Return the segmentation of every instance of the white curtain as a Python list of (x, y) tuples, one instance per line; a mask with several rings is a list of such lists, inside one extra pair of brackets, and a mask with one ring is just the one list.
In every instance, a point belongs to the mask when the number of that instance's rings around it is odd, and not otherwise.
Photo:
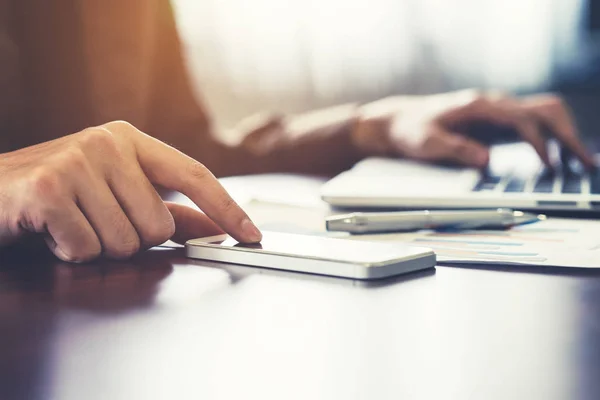
[(472, 87), (528, 90), (543, 87), (549, 80), (557, 61), (569, 60), (581, 36), (578, 28), (585, 0), (173, 0), (190, 68), (200, 92), (222, 125), (230, 125), (240, 118), (261, 110), (292, 112), (349, 101), (366, 101), (392, 94), (418, 94)]

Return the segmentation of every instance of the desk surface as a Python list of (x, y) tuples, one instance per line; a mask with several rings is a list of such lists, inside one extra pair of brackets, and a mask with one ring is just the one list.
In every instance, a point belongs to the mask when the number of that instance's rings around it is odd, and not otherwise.
[(447, 268), (369, 284), (354, 281), (187, 260), (180, 249), (155, 249), (126, 262), (106, 262), (73, 266), (44, 255), (0, 255), (0, 398), (8, 399), (328, 399), (600, 399), (600, 272), (522, 268), (502, 270)]

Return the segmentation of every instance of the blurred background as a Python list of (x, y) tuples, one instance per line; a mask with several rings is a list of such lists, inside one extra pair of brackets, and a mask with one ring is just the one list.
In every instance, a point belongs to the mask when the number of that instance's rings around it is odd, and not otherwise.
[(202, 96), (222, 127), (228, 128), (247, 115), (266, 110), (290, 113), (346, 102), (364, 102), (395, 94), (425, 94), (472, 87), (506, 90), (519, 93), (555, 90), (566, 94), (580, 93), (595, 97), (600, 91), (600, 0), (201, 0), (173, 0), (188, 63), (197, 87), (202, 89)]

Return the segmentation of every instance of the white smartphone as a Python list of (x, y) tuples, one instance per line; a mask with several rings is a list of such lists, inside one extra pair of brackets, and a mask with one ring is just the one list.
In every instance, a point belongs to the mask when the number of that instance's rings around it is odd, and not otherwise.
[(242, 244), (227, 235), (220, 235), (191, 240), (186, 243), (187, 256), (192, 258), (268, 268), (358, 279), (377, 279), (435, 267), (436, 261), (435, 253), (430, 249), (406, 246), (401, 244), (371, 242), (272, 232), (263, 232), (263, 239), (260, 244)]

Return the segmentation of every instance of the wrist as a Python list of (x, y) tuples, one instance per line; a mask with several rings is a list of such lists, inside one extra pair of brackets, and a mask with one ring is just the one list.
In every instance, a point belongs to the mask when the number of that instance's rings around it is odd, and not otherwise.
[(354, 103), (340, 105), (331, 107), (307, 112), (302, 114), (290, 116), (286, 118), (285, 123), (287, 136), (293, 138), (314, 134), (318, 135), (351, 130), (357, 118), (359, 105)]
[(403, 119), (405, 114), (411, 113), (413, 108), (418, 106), (418, 100), (422, 98), (419, 96), (392, 96), (368, 103), (358, 107), (355, 128), (352, 134), (353, 144), (366, 156), (397, 156), (402, 153), (397, 142), (393, 140), (391, 133), (393, 129), (392, 125)]
[(389, 133), (391, 121), (391, 117), (387, 116), (370, 117), (365, 115), (359, 111), (353, 125), (351, 132), (350, 131), (352, 145), (361, 156), (363, 158), (369, 156), (390, 156), (393, 154), (392, 149), (392, 144), (390, 140)]

